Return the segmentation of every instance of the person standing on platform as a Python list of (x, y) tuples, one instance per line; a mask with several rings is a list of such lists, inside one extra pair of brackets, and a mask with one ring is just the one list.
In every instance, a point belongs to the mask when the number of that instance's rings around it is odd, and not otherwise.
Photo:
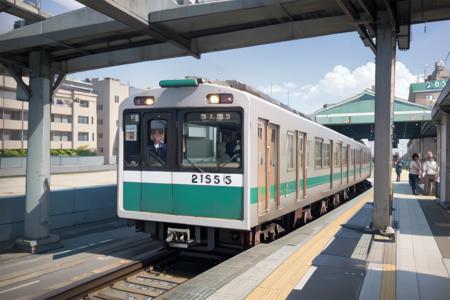
[(395, 169), (397, 177), (396, 180), (398, 182), (400, 181), (400, 177), (402, 170), (403, 166), (402, 162), (398, 159), (395, 164)]
[(410, 162), (409, 169), (409, 181), (412, 191), (413, 195), (417, 195), (416, 188), (417, 190), (417, 185), (419, 178), (420, 174), (422, 173), (422, 169), (418, 154), (414, 153), (412, 157), (412, 161)]
[(425, 194), (427, 195), (431, 195), (431, 191), (435, 192), (435, 190), (433, 187), (435, 183), (436, 178), (435, 178), (437, 171), (437, 165), (436, 161), (434, 161), (432, 152), (428, 151), (427, 153), (425, 162), (423, 164), (423, 173), (425, 189)]

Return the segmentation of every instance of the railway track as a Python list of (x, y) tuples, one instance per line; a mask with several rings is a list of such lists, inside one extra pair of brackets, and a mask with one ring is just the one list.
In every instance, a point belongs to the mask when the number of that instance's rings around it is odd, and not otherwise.
[(225, 251), (213, 253), (206, 253), (161, 247), (133, 258), (134, 261), (85, 280), (46, 295), (41, 299), (73, 299), (96, 300), (149, 300), (156, 299), (168, 291), (222, 262), (238, 253), (233, 251), (229, 252)]
[(205, 271), (226, 259), (225, 257), (211, 254), (184, 251), (164, 248), (160, 248), (151, 256), (98, 276), (72, 286), (67, 287), (50, 295), (46, 295), (44, 299), (73, 299), (96, 300), (117, 300), (121, 299), (132, 300), (152, 300), (163, 294), (167, 291), (185, 282), (191, 278)]

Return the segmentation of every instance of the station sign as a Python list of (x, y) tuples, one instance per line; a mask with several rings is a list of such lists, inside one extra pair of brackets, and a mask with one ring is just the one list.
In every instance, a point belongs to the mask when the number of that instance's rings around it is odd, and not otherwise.
[(443, 89), (446, 85), (447, 84), (447, 80), (432, 80), (434, 81), (429, 81), (424, 83), (426, 89)]

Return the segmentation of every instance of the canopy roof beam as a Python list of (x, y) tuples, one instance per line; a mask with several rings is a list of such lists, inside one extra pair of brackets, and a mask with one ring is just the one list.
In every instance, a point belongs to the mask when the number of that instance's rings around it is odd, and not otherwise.
[(109, 0), (76, 0), (79, 2), (111, 18), (136, 30), (141, 30), (157, 40), (168, 42), (185, 51), (190, 55), (196, 58), (200, 58), (200, 53), (193, 49), (191, 41), (172, 31), (153, 24), (149, 23), (148, 18), (146, 19), (141, 16), (136, 12), (119, 4), (117, 1)]
[[(362, 19), (360, 14), (349, 0), (337, 0), (337, 2), (346, 15), (349, 17), (352, 22), (354, 22), (354, 26), (365, 46), (370, 48), (375, 55), (376, 52), (376, 46), (373, 39), (365, 25), (361, 24), (361, 19)], [(370, 20), (366, 20), (366, 22), (370, 22)], [(370, 31), (373, 32), (373, 29)]]
[(51, 15), (43, 11), (39, 8), (29, 4), (24, 1), (20, 0), (0, 0), (0, 12), (2, 11), (20, 18), (31, 22), (35, 22), (43, 20), (51, 16)]

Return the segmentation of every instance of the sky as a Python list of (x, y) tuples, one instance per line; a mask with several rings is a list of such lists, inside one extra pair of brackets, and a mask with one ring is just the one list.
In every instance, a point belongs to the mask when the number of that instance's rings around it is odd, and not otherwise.
[[(369, 48), (364, 47), (357, 33), (347, 33), (334, 35), (217, 52), (202, 55), (200, 60), (190, 57), (185, 57), (113, 67), (72, 74), (70, 76), (81, 80), (90, 77), (113, 77), (138, 88), (156, 87), (161, 79), (183, 78), (185, 76), (197, 76), (212, 79), (235, 79), (260, 89), (277, 99), (309, 115), (324, 105), (337, 102), (350, 97), (373, 85), (375, 71), (374, 56)], [(412, 26), (411, 50), (405, 51), (397, 51), (396, 80), (396, 97), (408, 98), (409, 84), (423, 79), (424, 67), (428, 65), (429, 74), (434, 68), (434, 62), (445, 59), (450, 50), (450, 21), (443, 21)], [(42, 8), (53, 14), (58, 14), (82, 7), (78, 2), (71, 0), (42, 0)], [(14, 18), (0, 12), (0, 32), (12, 27)], [(450, 65), (450, 58), (446, 64)]]

